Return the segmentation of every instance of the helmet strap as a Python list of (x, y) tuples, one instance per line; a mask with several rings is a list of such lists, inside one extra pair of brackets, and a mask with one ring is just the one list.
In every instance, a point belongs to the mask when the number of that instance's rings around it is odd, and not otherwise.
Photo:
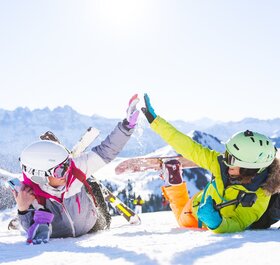
[(262, 172), (267, 168), (265, 166), (264, 168), (260, 168), (258, 172), (257, 171), (258, 174)]

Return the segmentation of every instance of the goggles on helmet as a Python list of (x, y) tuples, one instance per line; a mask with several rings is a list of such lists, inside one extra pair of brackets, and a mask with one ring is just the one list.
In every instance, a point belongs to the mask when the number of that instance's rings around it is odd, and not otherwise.
[(67, 160), (63, 162), (57, 166), (47, 171), (46, 174), (47, 177), (51, 176), (57, 178), (63, 178), (69, 172), (71, 163), (71, 159), (67, 159)]
[(48, 183), (48, 181), (47, 177), (63, 178), (64, 177), (68, 174), (71, 168), (71, 159), (68, 159), (53, 168), (46, 171), (42, 170), (38, 170), (30, 168), (22, 164), (22, 170), (29, 175), (29, 178), (35, 183), (41, 185)]
[(226, 151), (224, 155), (224, 163), (229, 167), (235, 167), (239, 165), (236, 165), (236, 161), (238, 160), (237, 158), (230, 154)]
[[(244, 169), (246, 167), (241, 167), (243, 166), (239, 164), (243, 162), (232, 155), (230, 154), (226, 151), (224, 154), (224, 160), (223, 162), (227, 165), (225, 166), (232, 167), (239, 167)], [(265, 168), (265, 167), (261, 168), (258, 168), (258, 169), (257, 173), (261, 173)], [(250, 169), (257, 169), (255, 168), (247, 168)]]

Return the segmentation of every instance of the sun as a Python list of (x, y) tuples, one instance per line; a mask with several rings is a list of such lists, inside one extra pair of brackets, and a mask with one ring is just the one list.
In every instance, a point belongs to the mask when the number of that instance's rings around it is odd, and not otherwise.
[(106, 30), (113, 31), (116, 33), (123, 34), (127, 33), (136, 28), (141, 28), (146, 25), (148, 26), (150, 20), (152, 16), (152, 4), (147, 1), (117, 0), (104, 0), (99, 2), (95, 7), (95, 14), (98, 21), (96, 21), (101, 28), (106, 28)]

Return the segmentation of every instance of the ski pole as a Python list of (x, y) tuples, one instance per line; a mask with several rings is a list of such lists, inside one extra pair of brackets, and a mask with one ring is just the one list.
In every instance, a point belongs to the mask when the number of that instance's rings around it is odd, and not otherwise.
[(247, 193), (243, 191), (241, 191), (236, 199), (221, 203), (214, 206), (216, 210), (219, 210), (227, 206), (234, 205), (238, 205), (240, 202), (243, 207), (251, 207), (256, 201), (257, 197), (255, 193)]

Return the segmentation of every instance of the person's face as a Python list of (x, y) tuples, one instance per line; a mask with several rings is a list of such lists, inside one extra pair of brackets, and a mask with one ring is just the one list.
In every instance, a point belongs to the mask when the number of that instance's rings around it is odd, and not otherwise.
[(55, 188), (57, 187), (66, 185), (67, 177), (65, 176), (61, 178), (57, 178), (50, 176), (52, 177), (48, 177), (49, 183), (49, 185)]
[(229, 167), (228, 170), (228, 174), (233, 177), (237, 176), (235, 177), (238, 177), (240, 174), (240, 167)]
[(48, 177), (48, 181), (49, 185), (53, 187), (57, 187), (66, 185), (67, 179), (67, 177), (71, 168), (70, 166), (71, 164), (71, 160), (67, 159), (69, 160), (67, 160), (56, 167), (52, 170), (52, 176), (50, 176)]

